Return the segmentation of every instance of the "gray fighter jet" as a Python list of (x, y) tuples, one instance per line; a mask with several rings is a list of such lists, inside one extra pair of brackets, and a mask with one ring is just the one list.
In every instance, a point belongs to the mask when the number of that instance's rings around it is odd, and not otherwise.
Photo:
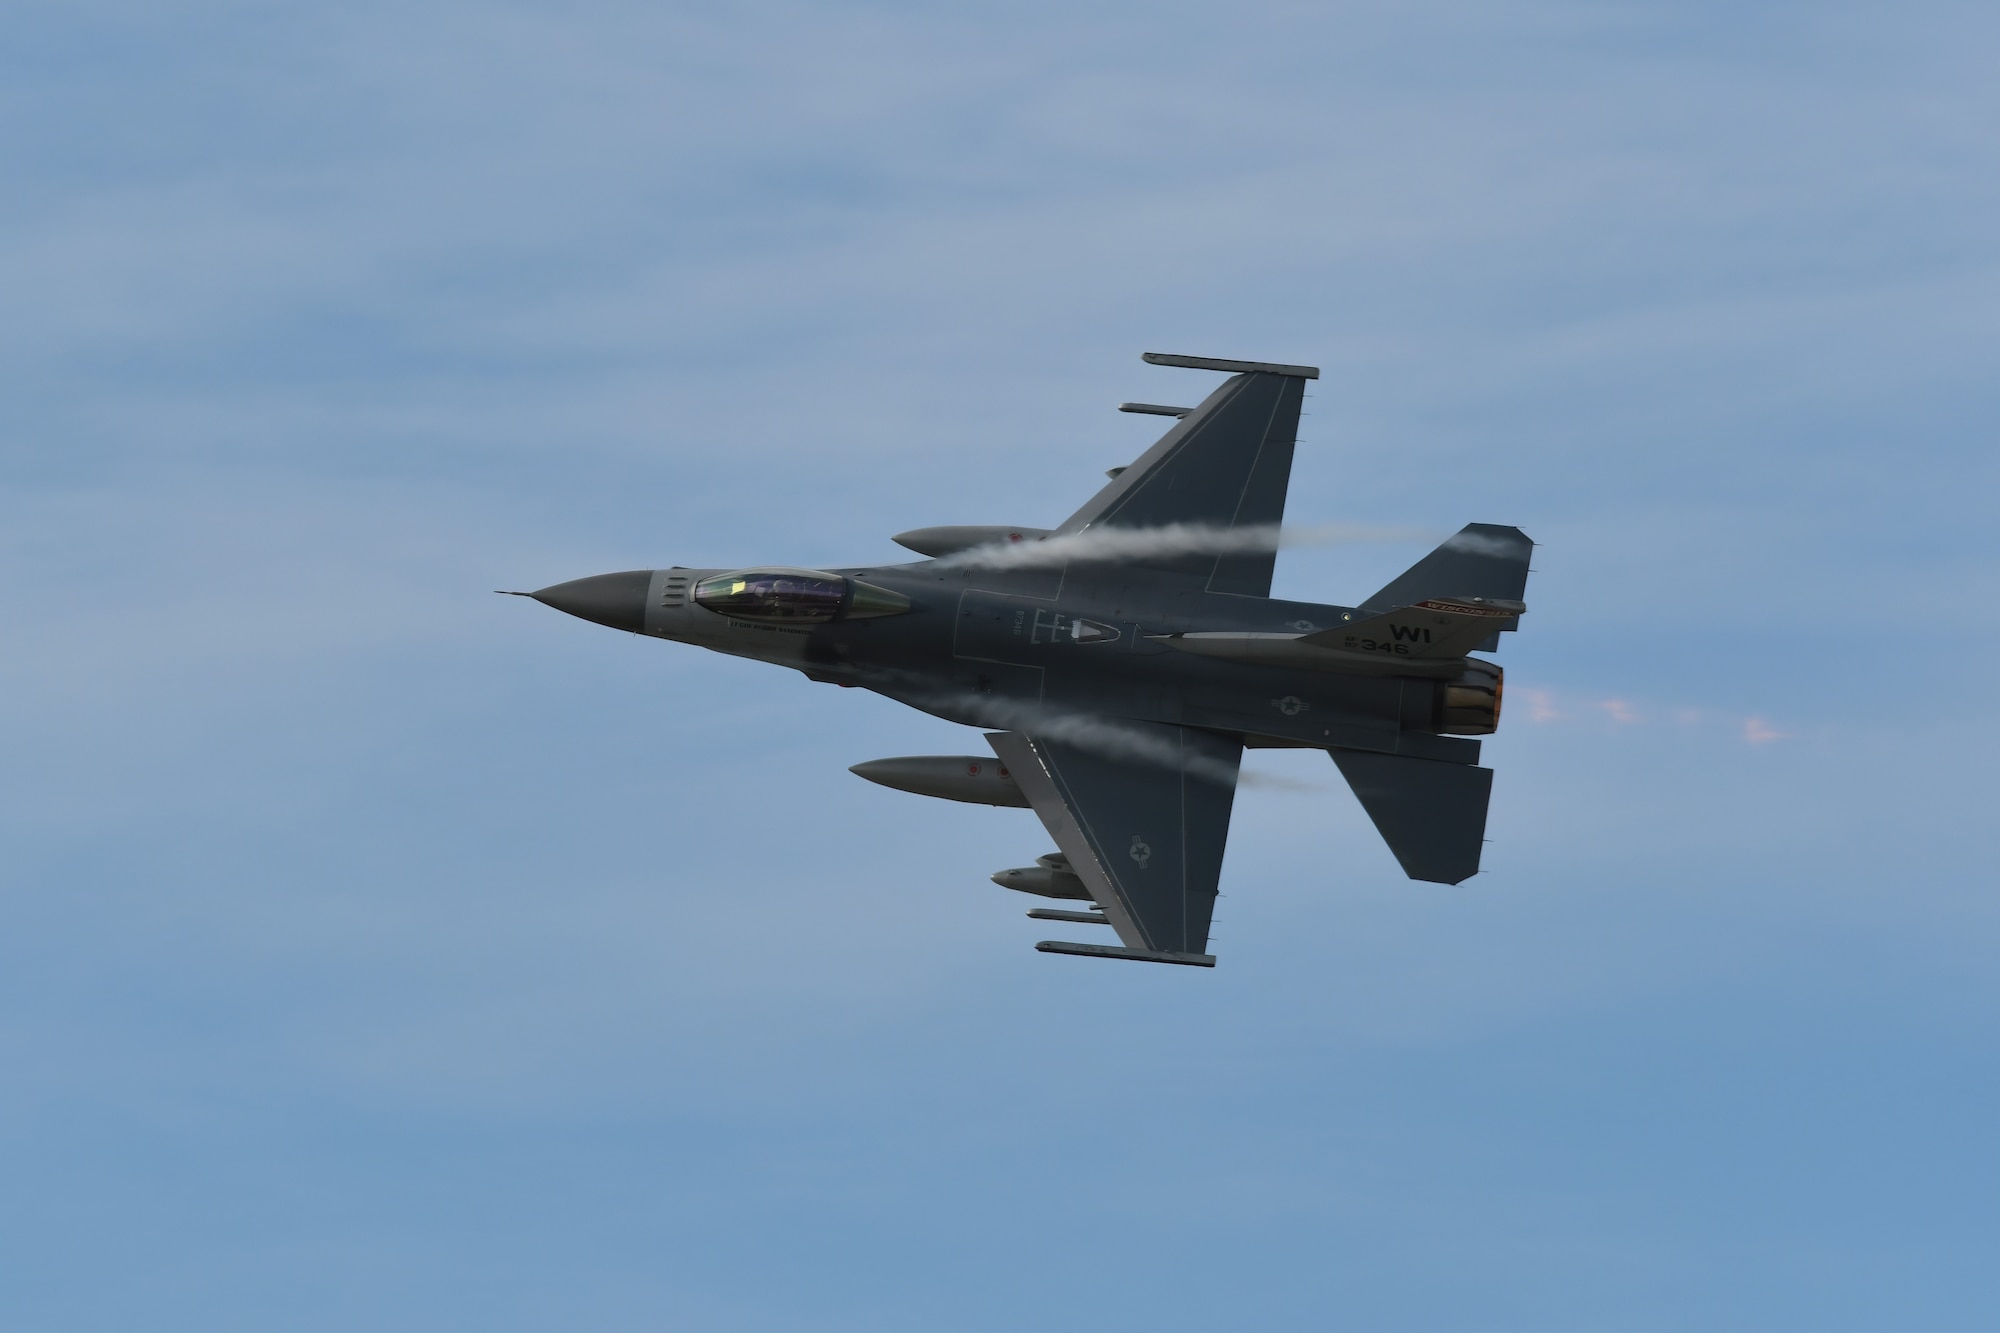
[(1122, 410), (1179, 418), (1155, 444), (1057, 527), (931, 527), (894, 538), (928, 560), (846, 569), (672, 567), (595, 575), (521, 595), (602, 625), (794, 668), (816, 681), (866, 688), (955, 723), (987, 728), (993, 755), (875, 759), (852, 770), (885, 786), (945, 799), (1033, 809), (1059, 850), (992, 878), (1003, 886), (1088, 908), (1031, 910), (1036, 918), (1110, 926), (1119, 946), (1044, 940), (1041, 951), (1203, 966), (1242, 750), (1286, 746), (1327, 751), (1409, 877), (1453, 885), (1478, 872), (1492, 777), (1473, 738), (1496, 730), (1502, 700), (1502, 669), (1468, 654), (1495, 651), (1521, 615), (1532, 542), (1517, 528), (1473, 523), (1356, 607), (1276, 600), (1269, 595), (1305, 382), (1319, 376), (1316, 368), (1148, 353), (1147, 363), (1225, 372), (1231, 376), (1195, 408), (1126, 403)]

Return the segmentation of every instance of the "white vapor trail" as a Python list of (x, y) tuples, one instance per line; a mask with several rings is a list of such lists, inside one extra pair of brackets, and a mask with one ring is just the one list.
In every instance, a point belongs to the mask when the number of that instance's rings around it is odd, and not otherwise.
[(1211, 782), (1280, 790), (1321, 791), (1319, 785), (1247, 771), (1186, 751), (1162, 736), (1100, 716), (990, 696), (967, 690), (938, 690), (933, 680), (925, 680), (913, 693), (924, 705), (978, 719), (978, 725), (1059, 741), (1104, 758), (1184, 771)]
[(1287, 528), (1274, 524), (1227, 527), (1211, 524), (1179, 523), (1143, 528), (1095, 527), (1030, 542), (990, 544), (967, 549), (938, 559), (939, 567), (967, 569), (1014, 569), (1059, 567), (1072, 561), (1115, 562), (1192, 555), (1259, 554), (1288, 547), (1371, 541), (1437, 540), (1439, 535), (1415, 529), (1338, 524)]
[(1448, 549), (1469, 554), (1502, 557), (1515, 557), (1520, 549), (1518, 542), (1502, 538), (1494, 538), (1475, 533), (1460, 532), (1454, 535), (1444, 544)]

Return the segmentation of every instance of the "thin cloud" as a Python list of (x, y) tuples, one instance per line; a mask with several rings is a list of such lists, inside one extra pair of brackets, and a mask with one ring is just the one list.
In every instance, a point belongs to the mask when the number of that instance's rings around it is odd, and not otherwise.
[(1789, 734), (1777, 730), (1761, 717), (1754, 716), (1744, 720), (1742, 726), (1742, 737), (1748, 743), (1754, 745), (1763, 745), (1789, 738)]
[(1627, 700), (1614, 698), (1595, 701), (1593, 706), (1601, 710), (1613, 721), (1620, 724), (1629, 724), (1641, 721), (1641, 717), (1633, 705)]

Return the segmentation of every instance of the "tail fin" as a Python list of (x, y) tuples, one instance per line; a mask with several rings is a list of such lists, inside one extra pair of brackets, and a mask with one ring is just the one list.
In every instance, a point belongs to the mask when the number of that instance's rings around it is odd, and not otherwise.
[(1479, 870), (1492, 778), (1491, 769), (1405, 756), (1336, 749), (1330, 753), (1407, 876), (1419, 880), (1456, 885)]
[(1405, 659), (1458, 659), (1493, 642), (1502, 628), (1513, 628), (1526, 607), (1517, 601), (1432, 597), (1305, 636), (1299, 641), (1312, 646), (1351, 652), (1378, 653)]
[(1518, 527), (1471, 523), (1360, 605), (1362, 610), (1379, 611), (1432, 598), (1522, 601), (1534, 544)]
[[(1453, 601), (1522, 602), (1534, 543), (1517, 527), (1474, 523), (1468, 525), (1360, 605), (1360, 610), (1378, 613), (1430, 600)], [(1496, 651), (1499, 645), (1498, 632), (1518, 629), (1518, 621), (1512, 618), (1493, 622), (1486, 638), (1468, 646), (1473, 651)]]

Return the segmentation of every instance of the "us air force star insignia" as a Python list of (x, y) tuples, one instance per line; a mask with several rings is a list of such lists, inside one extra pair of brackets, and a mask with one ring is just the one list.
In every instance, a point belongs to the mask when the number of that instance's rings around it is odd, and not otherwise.
[(1312, 622), (1305, 620), (1296, 620), (1289, 623), (1291, 628), (1304, 632), (1310, 632), (1317, 628)]
[(1142, 836), (1134, 834), (1129, 851), (1129, 855), (1143, 871), (1146, 868), (1152, 854), (1150, 846), (1144, 841)]
[(1271, 701), (1273, 707), (1289, 718), (1310, 710), (1310, 705), (1293, 695), (1288, 695), (1283, 698)]

